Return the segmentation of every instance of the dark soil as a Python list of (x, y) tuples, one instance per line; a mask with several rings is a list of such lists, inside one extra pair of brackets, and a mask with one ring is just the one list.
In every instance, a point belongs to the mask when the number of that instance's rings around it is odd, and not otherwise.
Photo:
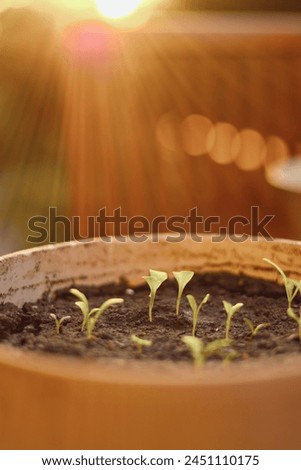
[[(153, 314), (153, 324), (148, 321), (148, 287), (144, 284), (132, 290), (124, 283), (99, 287), (77, 287), (86, 294), (90, 302), (90, 307), (97, 307), (105, 300), (111, 297), (124, 297), (124, 303), (109, 308), (98, 321), (93, 332), (93, 339), (89, 341), (81, 331), (82, 315), (79, 309), (74, 303), (77, 299), (67, 291), (58, 292), (54, 300), (48, 301), (46, 293), (41, 300), (34, 304), (26, 303), (22, 309), (10, 304), (0, 304), (0, 341), (27, 350), (43, 351), (55, 354), (63, 354), (96, 358), (112, 358), (156, 360), (191, 361), (191, 354), (181, 339), (186, 335), (191, 335), (192, 325), (192, 316), (185, 294), (182, 299), (180, 316), (176, 318), (175, 309), (177, 290), (176, 281), (166, 281), (157, 292)], [(196, 335), (206, 344), (216, 339), (224, 338), (226, 314), (223, 308), (222, 299), (232, 303), (242, 302), (245, 306), (233, 316), (230, 333), (232, 341), (230, 346), (209, 358), (215, 359), (235, 356), (235, 360), (247, 359), (251, 357), (258, 357), (301, 352), (301, 344), (297, 336), (297, 324), (286, 315), (287, 302), (283, 286), (244, 277), (238, 277), (227, 274), (208, 274), (195, 276), (186, 288), (184, 294), (191, 293), (199, 303), (207, 292), (212, 295), (208, 303), (204, 305), (200, 315)], [(144, 348), (140, 355), (131, 339), (132, 334), (152, 341), (152, 345)], [(69, 314), (72, 318), (64, 323), (60, 335), (56, 334), (54, 321), (50, 316), (52, 312), (59, 318)], [(255, 326), (267, 322), (271, 325), (259, 331), (255, 337), (251, 338), (251, 332), (243, 317), (249, 318)], [(294, 306), (297, 313), (299, 308), (297, 299)]]

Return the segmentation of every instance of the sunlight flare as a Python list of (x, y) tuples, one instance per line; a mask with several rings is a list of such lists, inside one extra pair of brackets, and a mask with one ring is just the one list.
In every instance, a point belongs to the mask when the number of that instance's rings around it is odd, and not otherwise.
[(128, 16), (132, 14), (144, 3), (146, 3), (145, 0), (96, 0), (97, 7), (101, 14), (110, 19), (120, 19)]

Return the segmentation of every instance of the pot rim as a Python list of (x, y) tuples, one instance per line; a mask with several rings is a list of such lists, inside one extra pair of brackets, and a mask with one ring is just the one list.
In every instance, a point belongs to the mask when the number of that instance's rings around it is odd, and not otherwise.
[[(21, 350), (10, 345), (0, 344), (0, 365), (10, 368), (55, 377), (68, 378), (72, 380), (77, 380), (94, 382), (149, 386), (178, 386), (182, 387), (193, 386), (232, 385), (292, 379), (300, 379), (301, 363), (301, 354), (292, 354), (269, 358), (255, 358), (227, 365), (210, 363), (201, 368), (196, 369), (192, 364), (179, 364), (168, 361), (143, 361), (136, 360), (128, 361), (120, 359), (85, 359)], [(0, 265), (7, 260), (13, 260), (17, 257), (27, 257), (34, 253), (46, 253), (50, 251), (64, 249), (81, 245), (100, 243), (100, 240), (91, 240), (83, 242), (72, 241), (32, 248), (5, 255), (0, 258)], [(298, 247), (301, 251), (301, 242), (296, 240), (276, 239), (268, 243), (276, 243), (284, 245)], [(212, 235), (204, 235), (204, 239), (208, 242)], [(160, 234), (160, 241), (165, 240), (166, 234)], [(252, 243), (262, 243), (262, 240), (258, 240)], [(113, 244), (121, 243), (114, 239)]]
[(19, 350), (9, 345), (0, 345), (0, 364), (10, 368), (47, 376), (99, 383), (108, 383), (147, 386), (178, 386), (182, 387), (193, 386), (233, 385), (257, 383), (293, 379), (300, 379), (301, 359), (297, 353), (277, 358), (255, 358), (232, 364), (218, 364), (210, 363), (200, 368), (196, 368), (191, 364), (179, 364), (168, 361), (145, 361), (142, 366), (142, 361), (115, 359), (83, 359), (71, 357), (66, 357), (62, 355), (40, 354), (36, 352)]

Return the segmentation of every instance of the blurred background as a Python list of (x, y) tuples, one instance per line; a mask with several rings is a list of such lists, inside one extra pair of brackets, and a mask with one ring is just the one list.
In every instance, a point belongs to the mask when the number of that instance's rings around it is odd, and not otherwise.
[[(246, 0), (242, 2), (230, 0), (0, 0), (0, 254), (6, 253), (34, 245), (27, 242), (29, 219), (36, 216), (49, 217), (49, 207), (55, 207), (58, 216), (79, 217), (78, 235), (85, 237), (97, 235), (88, 219), (105, 206), (109, 215), (118, 207), (128, 217), (140, 215), (152, 220), (156, 216), (186, 216), (195, 206), (203, 217), (218, 216), (221, 220), (211, 228), (215, 231), (232, 217), (238, 215), (250, 218), (251, 206), (259, 206), (262, 219), (267, 213), (275, 216), (268, 228), (272, 236), (301, 239), (301, 43), (301, 2), (286, 0)], [(55, 240), (60, 241), (73, 237), (58, 222)], [(237, 229), (256, 234), (256, 226)]]

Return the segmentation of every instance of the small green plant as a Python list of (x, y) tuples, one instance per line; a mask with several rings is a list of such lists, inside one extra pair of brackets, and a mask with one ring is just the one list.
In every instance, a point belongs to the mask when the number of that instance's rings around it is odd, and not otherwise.
[(206, 295), (199, 305), (198, 306), (195, 297), (189, 294), (186, 296), (192, 311), (193, 315), (193, 319), (192, 336), (194, 337), (195, 335), (198, 319), (202, 306), (209, 300), (210, 296), (210, 294), (206, 294)]
[(180, 305), (184, 289), (186, 286), (190, 281), (194, 275), (194, 272), (190, 271), (183, 271), (179, 272), (173, 272), (173, 274), (178, 284), (178, 292), (176, 306), (176, 314), (178, 317), (179, 313)]
[(226, 301), (223, 301), (223, 305), (227, 315), (226, 324), (226, 328), (225, 339), (229, 341), (230, 339), (229, 335), (231, 323), (233, 317), (235, 313), (239, 311), (239, 310), (243, 305), (243, 303), (238, 303), (234, 305)]
[(79, 299), (79, 301), (75, 302), (75, 306), (76, 304), (80, 309), (83, 315), (83, 320), (81, 328), (81, 331), (84, 331), (87, 325), (88, 320), (90, 315), (91, 314), (88, 300), (86, 296), (82, 292), (77, 289), (73, 288), (72, 288), (68, 291)]
[(204, 352), (204, 344), (202, 340), (193, 336), (185, 336), (181, 339), (189, 349), (192, 355), (194, 362), (195, 367), (199, 367), (203, 365), (205, 361)]
[(51, 312), (50, 317), (55, 321), (56, 333), (59, 334), (60, 334), (62, 323), (71, 318), (70, 316), (65, 316), (60, 319), (58, 319), (56, 315), (52, 313)]
[(301, 340), (301, 307), (299, 310), (299, 315), (298, 317), (292, 308), (288, 308), (287, 311), (287, 315), (292, 319), (296, 321), (298, 326), (298, 336), (300, 342)]
[(152, 345), (152, 341), (139, 338), (139, 337), (134, 334), (132, 334), (131, 337), (131, 339), (135, 344), (137, 348), (139, 354), (143, 353), (142, 352), (143, 347), (148, 347)]
[(73, 288), (68, 291), (75, 296), (81, 300), (74, 303), (80, 308), (84, 318), (82, 323), (81, 330), (82, 331), (86, 330), (88, 339), (92, 339), (92, 332), (98, 319), (104, 312), (107, 308), (115, 304), (123, 303), (125, 299), (119, 298), (114, 298), (106, 300), (100, 307), (96, 308), (90, 309), (89, 303), (87, 298), (80, 290)]
[(194, 336), (183, 336), (182, 340), (190, 350), (191, 353), (194, 360), (194, 364), (197, 368), (205, 364), (207, 358), (213, 355), (223, 355), (223, 350), (229, 347), (229, 341), (224, 339), (219, 339), (212, 341), (206, 345), (204, 343), (201, 339), (197, 338)]
[(92, 309), (89, 314), (87, 323), (86, 325), (87, 339), (92, 339), (92, 333), (96, 324), (96, 323), (102, 314), (110, 307), (116, 304), (124, 303), (124, 299), (120, 298), (112, 298), (103, 302), (103, 303), (100, 307)]
[(245, 317), (244, 316), (244, 320), (247, 325), (251, 331), (251, 334), (252, 338), (255, 337), (262, 328), (265, 328), (270, 326), (270, 323), (262, 323), (258, 325), (255, 327), (251, 320)]
[(292, 302), (293, 300), (296, 296), (298, 292), (301, 292), (301, 281), (299, 281), (292, 279), (288, 278), (284, 272), (277, 264), (266, 258), (263, 258), (263, 260), (273, 266), (280, 274), (283, 280), (284, 285), (288, 302), (288, 308), (291, 308)]
[(152, 312), (154, 304), (156, 293), (158, 289), (161, 285), (167, 278), (168, 277), (166, 272), (158, 271), (150, 269), (149, 271), (150, 275), (148, 276), (143, 276), (143, 277), (149, 286), (150, 288), (150, 292), (149, 297), (150, 299), (149, 304), (149, 321), (152, 322)]

